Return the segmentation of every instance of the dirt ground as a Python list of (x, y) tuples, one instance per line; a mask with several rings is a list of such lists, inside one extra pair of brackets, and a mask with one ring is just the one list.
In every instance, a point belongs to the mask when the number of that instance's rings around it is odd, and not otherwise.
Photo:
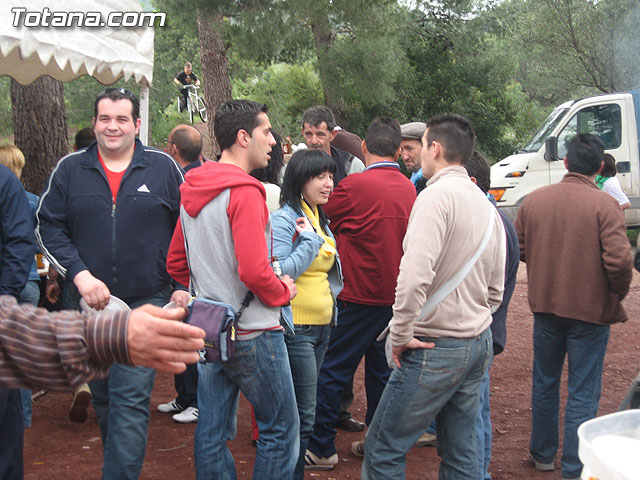
[[(532, 318), (527, 301), (527, 288), (524, 264), (521, 264), (518, 281), (509, 312), (507, 345), (504, 353), (496, 357), (491, 370), (491, 404), (494, 435), (492, 460), (490, 471), (494, 480), (537, 479), (560, 480), (559, 459), (555, 473), (539, 473), (527, 464), (526, 457), (530, 428), (530, 402), (532, 347)], [(33, 426), (25, 432), (25, 478), (31, 480), (59, 479), (82, 480), (99, 478), (101, 473), (102, 449), (95, 414), (92, 410), (86, 424), (75, 424), (66, 419), (71, 395), (62, 393), (47, 393), (36, 401), (33, 411)], [(152, 396), (152, 408), (146, 459), (141, 479), (194, 479), (193, 444), (195, 425), (181, 425), (174, 423), (170, 416), (156, 412), (156, 406), (174, 397), (173, 376), (158, 374)], [(640, 274), (634, 271), (634, 279), (630, 293), (624, 303), (630, 318), (627, 323), (613, 327), (605, 361), (602, 396), (599, 415), (615, 412), (640, 368)], [(362, 433), (338, 432), (337, 447), (340, 458), (338, 466), (331, 472), (307, 472), (305, 479), (324, 480), (356, 479), (360, 477), (361, 460), (350, 453), (350, 442), (364, 438)], [(242, 399), (238, 416), (238, 436), (229, 444), (237, 464), (238, 478), (251, 478), (254, 452), (250, 436), (250, 421), (248, 403)], [(406, 479), (437, 479), (438, 458), (434, 447), (413, 448), (408, 457)], [(356, 375), (355, 391), (356, 397), (351, 413), (360, 420), (364, 419), (365, 405), (362, 365)], [(561, 394), (566, 398), (566, 386)]]

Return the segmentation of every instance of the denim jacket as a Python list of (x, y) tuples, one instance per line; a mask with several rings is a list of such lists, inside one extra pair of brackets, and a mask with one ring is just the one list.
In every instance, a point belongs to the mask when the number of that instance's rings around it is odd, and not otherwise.
[[(301, 210), (295, 209), (287, 204), (272, 214), (271, 218), (273, 235), (272, 250), (269, 255), (277, 257), (283, 274), (288, 275), (295, 280), (307, 270), (318, 254), (320, 248), (324, 242), (323, 238), (314, 232), (303, 231), (298, 235), (296, 231), (296, 219), (305, 216)], [(343, 287), (342, 271), (339, 256), (336, 251), (336, 258), (333, 266), (328, 273), (329, 285), (334, 303), (334, 310), (331, 323), (334, 327), (337, 322), (337, 306), (336, 299)], [(282, 317), (288, 328), (293, 326), (293, 318), (291, 306), (284, 306), (282, 310)], [(325, 232), (329, 237), (334, 238), (332, 233), (327, 227)]]

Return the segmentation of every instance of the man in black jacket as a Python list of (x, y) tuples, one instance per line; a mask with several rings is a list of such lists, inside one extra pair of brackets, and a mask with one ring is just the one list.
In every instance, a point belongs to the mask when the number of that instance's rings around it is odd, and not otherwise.
[[(504, 350), (507, 335), (506, 324), (508, 307), (515, 288), (519, 263), (519, 245), (516, 231), (511, 219), (499, 209), (497, 211), (504, 225), (507, 242), (507, 250), (505, 270), (505, 284), (502, 302), (500, 306), (492, 315), (491, 331), (492, 335), (494, 356), (499, 354)], [(489, 370), (487, 370), (484, 380), (479, 412), (476, 427), (478, 435), (480, 478), (484, 480), (492, 480), (488, 470), (491, 455), (492, 429), (490, 414), (490, 385)], [(488, 193), (490, 186), (490, 167), (486, 160), (475, 150), (472, 158), (464, 166), (472, 180), (497, 208), (495, 198)]]
[[(33, 236), (33, 223), (28, 201), (24, 189), (15, 174), (4, 165), (0, 165), (0, 247), (0, 295), (10, 295), (17, 298), (26, 284), (35, 253), (35, 244)], [(20, 391), (16, 389), (12, 390), (0, 385), (0, 478), (10, 480), (23, 479), (23, 460), (22, 455), (23, 433), (23, 423)]]
[[(189, 296), (184, 287), (176, 287), (166, 271), (165, 262), (167, 251), (179, 214), (179, 187), (183, 180), (182, 170), (168, 154), (143, 145), (135, 138), (140, 126), (138, 99), (130, 92), (119, 88), (109, 88), (96, 98), (93, 124), (97, 142), (87, 148), (63, 157), (55, 167), (43, 191), (36, 215), (37, 221), (36, 237), (42, 251), (56, 270), (66, 278), (64, 297), (65, 308), (78, 308), (81, 296), (90, 307), (100, 310), (106, 307), (113, 294), (133, 308), (148, 303), (161, 306), (172, 300), (180, 306), (185, 306)], [(90, 386), (104, 446), (103, 479), (137, 479), (141, 470), (145, 453), (149, 415), (150, 396), (156, 371), (146, 368), (137, 368), (116, 363), (107, 378), (90, 382)]]
[(333, 114), (329, 108), (325, 106), (316, 106), (308, 108), (303, 114), (302, 123), (302, 133), (308, 148), (322, 150), (332, 156), (337, 166), (337, 170), (334, 176), (334, 188), (346, 175), (363, 171), (365, 167), (361, 160), (347, 152), (331, 146), (331, 141), (337, 136), (336, 126), (336, 122)]

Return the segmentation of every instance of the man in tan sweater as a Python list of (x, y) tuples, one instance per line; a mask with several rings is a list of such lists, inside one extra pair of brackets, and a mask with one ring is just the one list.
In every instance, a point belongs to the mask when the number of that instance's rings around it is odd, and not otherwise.
[[(430, 179), (427, 187), (418, 197), (413, 207), (403, 245), (404, 253), (400, 266), (389, 336), (395, 365), (366, 436), (362, 480), (403, 479), (407, 452), (438, 414), (438, 437), (442, 458), (440, 478), (477, 480), (478, 465), (476, 423), (483, 378), (492, 358), (491, 314), (501, 303), (504, 287), (506, 243), (503, 225), (492, 204), (470, 179), (463, 165), (471, 158), (475, 143), (475, 134), (470, 121), (463, 116), (447, 114), (434, 117), (427, 122), (421, 156), (424, 175)], [(440, 301), (430, 308), (425, 306), (426, 301), (440, 297)]]
[(558, 447), (559, 386), (565, 356), (568, 356), (568, 397), (565, 416), (562, 467), (562, 480), (579, 479), (583, 466), (578, 456), (577, 426), (596, 415), (600, 396), (603, 362), (609, 335), (609, 324), (626, 321), (627, 317), (620, 302), (628, 292), (632, 274), (632, 260), (622, 211), (617, 202), (594, 184), (594, 177), (603, 169), (604, 147), (600, 138), (590, 134), (579, 134), (571, 141), (564, 162), (569, 172), (559, 183), (538, 189), (527, 197), (520, 208), (515, 224), (520, 244), (521, 260), (527, 263), (529, 304), (534, 315), (534, 355), (532, 397), (532, 428), (529, 456), (530, 463), (537, 469), (543, 471), (555, 470), (554, 461)]

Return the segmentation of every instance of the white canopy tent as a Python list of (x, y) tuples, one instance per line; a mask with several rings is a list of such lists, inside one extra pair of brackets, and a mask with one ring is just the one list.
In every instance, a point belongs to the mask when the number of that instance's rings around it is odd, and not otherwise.
[[(54, 16), (59, 19), (72, 12), (91, 12), (89, 16), (95, 17), (98, 11), (105, 22), (110, 12), (142, 12), (140, 4), (137, 0), (67, 0), (55, 3), (48, 0), (1, 0), (0, 5), (0, 76), (9, 75), (22, 85), (28, 85), (42, 75), (48, 75), (62, 82), (67, 82), (88, 74), (107, 86), (122, 78), (126, 80), (132, 77), (141, 84), (140, 102), (142, 122), (140, 136), (142, 142), (148, 145), (148, 131), (149, 85), (153, 77), (154, 32), (152, 27), (109, 27), (105, 26), (89, 27), (83, 26), (61, 27), (45, 26), (33, 27), (23, 26), (38, 20), (38, 13), (32, 13), (27, 17), (26, 12), (61, 12)], [(17, 22), (19, 13), (23, 21)]]

